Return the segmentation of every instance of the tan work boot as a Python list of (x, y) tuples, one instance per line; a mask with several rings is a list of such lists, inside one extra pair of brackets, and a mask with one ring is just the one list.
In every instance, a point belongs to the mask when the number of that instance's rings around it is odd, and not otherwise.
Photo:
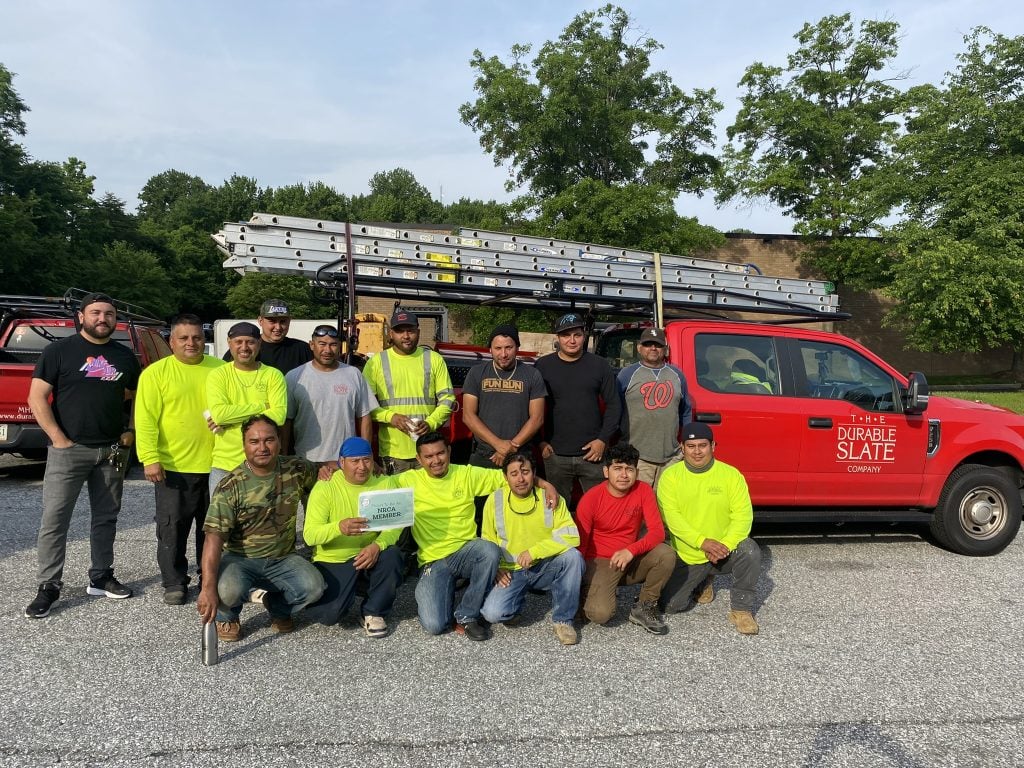
[(756, 635), (759, 631), (759, 626), (750, 611), (729, 610), (729, 621), (736, 626), (738, 632), (745, 635)]
[(234, 642), (240, 640), (240, 622), (236, 621), (226, 621), (228, 622), (216, 621), (216, 630), (218, 639), (223, 642)]
[(272, 616), (270, 623), (272, 630), (278, 633), (289, 633), (294, 631), (294, 620), (290, 617), (286, 617), (280, 618)]
[(576, 630), (571, 623), (554, 623), (554, 634), (562, 645), (575, 645), (578, 641), (578, 635)]
[(696, 603), (703, 605), (709, 604), (713, 602), (715, 595), (713, 585), (713, 576), (708, 576), (703, 583), (696, 598)]

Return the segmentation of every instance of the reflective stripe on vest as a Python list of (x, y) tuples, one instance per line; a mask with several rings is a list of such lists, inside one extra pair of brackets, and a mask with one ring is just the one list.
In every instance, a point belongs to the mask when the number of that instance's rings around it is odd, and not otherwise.
[[(507, 562), (516, 562), (516, 558), (508, 551), (508, 536), (506, 528), (504, 513), (504, 497), (501, 488), (494, 493), (494, 508), (496, 533), (499, 539), (502, 559)], [(572, 524), (558, 529), (551, 531), (552, 539), (556, 542), (570, 548), (575, 546), (566, 541), (566, 536), (578, 536), (578, 528)], [(547, 529), (551, 529), (553, 525), (553, 509), (544, 504), (544, 524)], [(538, 492), (534, 490), (534, 495)]]
[[(382, 370), (382, 375), (387, 396), (385, 400), (379, 400), (379, 404), (383, 407), (404, 406), (422, 406), (431, 407), (435, 405), (435, 399), (430, 397), (431, 359), (429, 349), (423, 348), (423, 354), (424, 372), (423, 397), (395, 397), (394, 388), (389, 360), (389, 349), (381, 352)], [(451, 390), (445, 390), (444, 392), (453, 394)]]

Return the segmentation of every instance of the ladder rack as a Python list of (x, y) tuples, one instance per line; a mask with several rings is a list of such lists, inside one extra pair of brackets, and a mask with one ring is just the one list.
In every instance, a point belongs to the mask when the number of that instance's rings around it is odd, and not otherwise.
[[(651, 252), (469, 229), (450, 234), (257, 213), (246, 223), (228, 223), (212, 237), (226, 258), (224, 267), (243, 273), (251, 271), (301, 275), (332, 291), (348, 285), (350, 264), (358, 295), (394, 298), (406, 302), (414, 298), (456, 303), (489, 304), (557, 310), (588, 308), (595, 312), (651, 317), (655, 302), (655, 254)], [(834, 320), (842, 317), (832, 285), (827, 282), (763, 276), (748, 266), (666, 254), (660, 256), (663, 298), (666, 313), (677, 315), (684, 310), (731, 310)], [(346, 250), (346, 225), (351, 231), (352, 254)]]

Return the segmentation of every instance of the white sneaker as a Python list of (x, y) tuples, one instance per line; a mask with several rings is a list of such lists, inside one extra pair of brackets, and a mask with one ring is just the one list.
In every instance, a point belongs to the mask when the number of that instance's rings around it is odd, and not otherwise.
[(248, 602), (258, 604), (262, 604), (264, 596), (267, 594), (267, 590), (260, 588), (255, 588), (250, 591), (248, 598)]
[(363, 626), (368, 637), (379, 638), (385, 637), (388, 633), (388, 629), (386, 621), (382, 617), (368, 615), (363, 618)]

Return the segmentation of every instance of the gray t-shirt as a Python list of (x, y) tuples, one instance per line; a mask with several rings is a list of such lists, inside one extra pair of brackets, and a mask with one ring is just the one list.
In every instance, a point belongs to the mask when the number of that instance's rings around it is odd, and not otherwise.
[[(534, 366), (520, 361), (513, 372), (496, 371), (491, 361), (476, 366), (467, 374), (463, 387), (463, 393), (478, 397), (477, 413), (483, 423), (498, 437), (506, 440), (514, 437), (529, 418), (529, 404), (531, 400), (546, 398), (547, 390), (542, 376)], [(483, 451), (493, 452), (493, 447), (477, 440)]]
[(355, 430), (356, 421), (378, 407), (378, 403), (358, 369), (342, 363), (333, 371), (319, 371), (310, 362), (291, 370), (285, 375), (288, 399), (287, 418), (293, 420), (294, 454), (314, 462), (336, 460), (342, 441), (357, 434)]
[(624, 405), (621, 429), (623, 441), (627, 441), (639, 451), (640, 459), (661, 465), (679, 451), (679, 428), (690, 420), (691, 413), (685, 376), (676, 366), (666, 364), (655, 370), (638, 363), (622, 370), (616, 378)]

